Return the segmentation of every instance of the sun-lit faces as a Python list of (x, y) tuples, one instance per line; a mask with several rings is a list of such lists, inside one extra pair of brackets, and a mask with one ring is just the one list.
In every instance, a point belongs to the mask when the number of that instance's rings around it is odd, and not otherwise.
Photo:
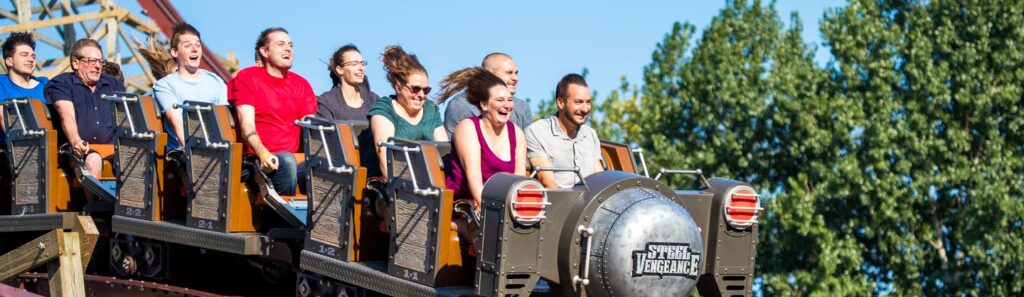
[(31, 75), (33, 72), (35, 67), (36, 55), (33, 49), (29, 45), (22, 44), (15, 46), (14, 54), (10, 57), (5, 59), (5, 63), (8, 70), (16, 74), (23, 75)]
[(427, 76), (421, 73), (413, 73), (408, 76), (406, 84), (401, 86), (396, 87), (397, 98), (399, 103), (411, 113), (418, 113), (423, 107), (424, 103), (427, 99), (430, 89)]
[(293, 43), (289, 35), (282, 31), (277, 31), (269, 34), (267, 37), (268, 42), (265, 46), (260, 48), (260, 53), (264, 58), (266, 65), (280, 69), (286, 70), (291, 68), (293, 63)]
[(480, 102), (481, 116), (486, 119), (490, 120), (497, 124), (504, 124), (508, 122), (514, 107), (514, 102), (509, 88), (503, 85), (496, 85), (488, 89), (489, 97), (485, 102)]
[(576, 84), (569, 84), (566, 93), (565, 98), (558, 98), (557, 103), (559, 110), (559, 117), (565, 119), (579, 127), (584, 124), (592, 106), (592, 97), (588, 87)]
[(80, 49), (78, 54), (73, 56), (72, 61), (72, 66), (74, 67), (76, 75), (82, 80), (85, 85), (90, 86), (94, 86), (100, 79), (102, 68), (105, 62), (102, 58), (102, 53), (99, 48), (92, 46), (87, 46)]
[(190, 73), (195, 73), (199, 68), (201, 63), (203, 50), (201, 41), (199, 37), (192, 34), (183, 34), (179, 36), (179, 42), (176, 48), (171, 49), (171, 55), (175, 57), (178, 63), (179, 67), (182, 67)]
[(335, 70), (339, 72), (341, 77), (348, 85), (357, 86), (365, 81), (365, 74), (366, 62), (363, 57), (358, 51), (352, 50), (342, 53), (342, 64)]
[(518, 81), (518, 69), (514, 60), (506, 56), (496, 56), (489, 59), (486, 64), (486, 69), (494, 74), (505, 82), (510, 93), (514, 95), (516, 92), (516, 88)]

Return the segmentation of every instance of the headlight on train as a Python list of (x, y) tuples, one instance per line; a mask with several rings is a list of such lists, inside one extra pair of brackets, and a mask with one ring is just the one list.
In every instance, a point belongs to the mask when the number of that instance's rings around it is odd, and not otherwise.
[(520, 184), (516, 190), (514, 199), (511, 203), (510, 212), (511, 217), (520, 225), (526, 227), (532, 226), (544, 219), (546, 214), (546, 207), (550, 205), (546, 190), (539, 182), (532, 180)]
[(760, 204), (760, 197), (754, 189), (748, 186), (739, 186), (732, 189), (725, 197), (723, 210), (725, 219), (729, 226), (738, 230), (744, 230), (757, 223), (759, 211), (763, 209)]

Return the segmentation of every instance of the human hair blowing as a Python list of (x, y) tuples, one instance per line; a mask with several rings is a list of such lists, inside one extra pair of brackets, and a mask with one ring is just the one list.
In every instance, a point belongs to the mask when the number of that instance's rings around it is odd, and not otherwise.
[(459, 70), (452, 73), (443, 78), (440, 84), (442, 92), (438, 98), (438, 104), (440, 104), (460, 91), (465, 90), (467, 101), (478, 107), (490, 98), (489, 89), (495, 86), (504, 86), (505, 82), (489, 71), (481, 67), (472, 67)]
[(395, 87), (406, 85), (409, 76), (416, 73), (420, 73), (427, 77), (427, 71), (420, 63), (416, 55), (407, 53), (399, 46), (393, 45), (385, 48), (384, 52), (382, 53), (381, 57), (386, 73), (387, 80)]

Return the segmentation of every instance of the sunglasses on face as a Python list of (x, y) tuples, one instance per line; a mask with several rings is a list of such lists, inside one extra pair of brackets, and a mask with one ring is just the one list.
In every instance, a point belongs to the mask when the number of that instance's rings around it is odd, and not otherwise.
[(411, 93), (416, 94), (422, 92), (424, 96), (425, 95), (428, 95), (432, 89), (431, 87), (411, 86), (406, 86), (409, 90)]

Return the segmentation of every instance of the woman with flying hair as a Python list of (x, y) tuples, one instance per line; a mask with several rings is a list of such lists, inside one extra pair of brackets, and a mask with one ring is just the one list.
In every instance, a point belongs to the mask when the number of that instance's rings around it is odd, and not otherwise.
[[(480, 115), (463, 119), (455, 128), (452, 135), (453, 149), (451, 157), (446, 167), (450, 170), (446, 176), (446, 188), (455, 192), (456, 206), (470, 204), (475, 211), (471, 214), (474, 219), (479, 217), (479, 208), (483, 186), (490, 177), (501, 172), (526, 176), (526, 156), (527, 152), (525, 136), (521, 128), (509, 120), (515, 105), (512, 94), (502, 79), (481, 67), (474, 67), (460, 70), (448, 75), (441, 82), (442, 93), (438, 99), (439, 104), (461, 91), (465, 92), (467, 100), (480, 109)], [(475, 237), (476, 224), (469, 224), (467, 216), (456, 216), (453, 220), (464, 243)]]
[[(374, 143), (378, 143), (392, 137), (416, 141), (448, 141), (437, 105), (427, 99), (431, 89), (429, 85), (427, 72), (415, 55), (407, 53), (399, 46), (388, 46), (381, 57), (385, 69), (387, 78), (396, 94), (379, 98), (368, 112)], [(377, 148), (379, 163), (378, 172), (371, 172), (368, 176), (384, 176), (386, 162), (386, 148)], [(367, 164), (368, 170), (373, 171), (373, 167)]]

